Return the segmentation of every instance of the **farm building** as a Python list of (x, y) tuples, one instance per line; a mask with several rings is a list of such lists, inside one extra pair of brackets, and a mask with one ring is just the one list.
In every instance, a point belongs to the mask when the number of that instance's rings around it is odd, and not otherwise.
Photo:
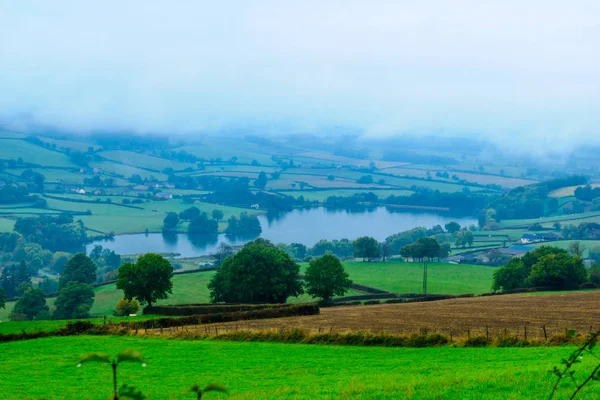
[(173, 195), (169, 193), (166, 193), (163, 192), (155, 194), (155, 198), (162, 199), (172, 199), (173, 197)]
[(133, 187), (133, 190), (140, 191), (145, 191), (149, 190), (149, 186), (145, 185), (138, 185)]
[(552, 232), (547, 233), (531, 234), (523, 234), (520, 240), (521, 244), (537, 243), (541, 242), (558, 240), (562, 237)]
[(501, 254), (509, 255), (513, 257), (521, 257), (529, 251), (534, 249), (534, 247), (521, 245), (514, 245), (507, 248), (498, 249), (497, 251)]

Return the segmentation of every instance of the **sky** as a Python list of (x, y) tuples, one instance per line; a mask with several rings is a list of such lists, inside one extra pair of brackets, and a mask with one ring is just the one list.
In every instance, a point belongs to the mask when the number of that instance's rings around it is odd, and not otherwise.
[(217, 131), (233, 127), (257, 126), (283, 133), (349, 125), (372, 137), (411, 133), (427, 134), (436, 133), (466, 134), (499, 141), (528, 139), (530, 143), (554, 148), (594, 140), (600, 123), (600, 2), (539, 0), (369, 1), (292, 1), (182, 1), (6, 1), (0, 1), (0, 123), (17, 127), (33, 122), (76, 132), (99, 130), (130, 130), (140, 132), (193, 133)]

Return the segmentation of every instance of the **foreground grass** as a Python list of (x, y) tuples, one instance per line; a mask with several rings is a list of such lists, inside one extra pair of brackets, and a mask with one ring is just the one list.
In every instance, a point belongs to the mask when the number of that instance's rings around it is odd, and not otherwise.
[[(194, 341), (147, 338), (79, 336), (7, 343), (0, 345), (3, 371), (2, 399), (61, 399), (66, 398), (105, 399), (110, 395), (111, 370), (104, 364), (88, 364), (76, 369), (78, 358), (87, 352), (100, 351), (112, 354), (130, 348), (141, 352), (146, 358), (148, 368), (126, 362), (119, 370), (120, 382), (135, 385), (151, 399), (184, 399), (193, 397), (187, 390), (194, 383), (219, 382), (227, 386), (233, 399), (332, 399), (336, 398), (359, 399), (500, 399), (546, 398), (554, 379), (546, 372), (571, 352), (572, 347), (534, 348), (487, 348), (477, 349), (455, 348), (434, 348), (412, 349), (227, 342), (204, 340)], [(581, 394), (582, 398), (596, 394), (592, 385)], [(212, 394), (211, 399), (222, 395)]]
[[(423, 281), (423, 263), (391, 262), (347, 262), (343, 264), (353, 282), (397, 293), (421, 293)], [(455, 264), (445, 263), (428, 263), (428, 293), (450, 294), (481, 293), (489, 292), (491, 288), (494, 268), (485, 266)]]

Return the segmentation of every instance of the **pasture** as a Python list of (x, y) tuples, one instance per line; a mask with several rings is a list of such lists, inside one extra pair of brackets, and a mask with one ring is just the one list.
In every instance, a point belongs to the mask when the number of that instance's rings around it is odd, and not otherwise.
[[(395, 293), (422, 293), (423, 263), (395, 262), (344, 262), (344, 266), (350, 277), (356, 283), (373, 287)], [(493, 267), (461, 264), (439, 263), (428, 263), (428, 293), (447, 294), (483, 293), (491, 291)]]
[[(135, 363), (123, 363), (118, 370), (119, 384), (132, 384), (151, 399), (190, 399), (195, 397), (188, 390), (194, 384), (221, 383), (229, 389), (229, 396), (211, 393), (205, 398), (260, 399), (458, 399), (503, 399), (546, 398), (555, 380), (547, 371), (572, 351), (571, 347), (502, 348), (426, 348), (422, 349), (230, 342), (203, 340), (169, 340), (158, 338), (77, 336), (2, 343), (3, 399), (60, 399), (71, 398), (106, 399), (112, 394), (111, 368), (105, 364), (91, 363), (76, 367), (80, 356), (89, 352), (105, 352), (113, 355), (127, 348), (139, 351), (145, 358), (147, 368)], [(582, 392), (582, 398), (593, 395), (597, 389), (593, 384)], [(559, 393), (564, 396), (570, 387), (566, 382)]]

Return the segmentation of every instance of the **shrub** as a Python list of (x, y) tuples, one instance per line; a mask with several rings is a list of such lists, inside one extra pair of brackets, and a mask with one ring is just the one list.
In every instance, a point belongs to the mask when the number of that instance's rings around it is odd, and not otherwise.
[(114, 313), (115, 316), (128, 316), (131, 314), (135, 314), (140, 310), (140, 306), (137, 300), (133, 299), (130, 300), (126, 299), (120, 299), (117, 304), (116, 309)]
[(380, 300), (369, 300), (362, 303), (365, 305), (376, 305), (381, 303)]
[(486, 346), (490, 344), (490, 342), (486, 336), (475, 336), (468, 339), (464, 342), (464, 346), (467, 347), (481, 347)]

